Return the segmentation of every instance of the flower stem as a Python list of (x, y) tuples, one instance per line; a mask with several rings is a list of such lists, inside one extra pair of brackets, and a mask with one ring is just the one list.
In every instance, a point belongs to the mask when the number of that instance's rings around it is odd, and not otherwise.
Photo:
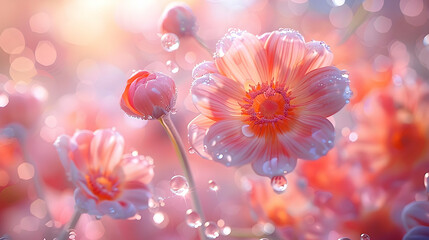
[(67, 240), (69, 236), (69, 232), (70, 230), (75, 228), (78, 221), (79, 220), (82, 213), (79, 208), (75, 207), (75, 210), (71, 219), (69, 223), (62, 231), (58, 239), (61, 240)]
[(196, 189), (196, 187), (191, 170), (189, 164), (184, 146), (181, 140), (180, 136), (171, 120), (170, 116), (171, 115), (167, 114), (159, 119), (161, 124), (169, 136), (173, 144), (177, 154), (180, 160), (181, 165), (184, 171), (184, 175), (188, 181), (189, 186), (191, 190), (190, 192), (194, 207), (196, 211), (199, 215), (203, 224), (199, 229), (200, 239), (206, 239), (204, 232), (204, 228), (205, 218)]
[(205, 43), (197, 34), (194, 34), (193, 36), (195, 39), (199, 44), (201, 46), (211, 55), (213, 54), (213, 52)]

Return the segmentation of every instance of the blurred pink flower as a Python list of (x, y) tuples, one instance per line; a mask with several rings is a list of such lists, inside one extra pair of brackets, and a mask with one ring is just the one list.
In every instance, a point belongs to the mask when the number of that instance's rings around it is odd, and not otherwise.
[(172, 110), (175, 104), (177, 96), (175, 83), (170, 77), (160, 73), (152, 73), (145, 71), (136, 71), (127, 82), (127, 85), (123, 93), (120, 104), (122, 109), (129, 115), (135, 117), (145, 119), (158, 119)]
[(166, 33), (173, 33), (180, 37), (189, 36), (193, 36), (198, 28), (196, 24), (196, 18), (192, 10), (186, 3), (182, 2), (173, 2), (168, 5), (165, 9), (162, 15), (160, 20), (160, 24), (161, 32)]
[(129, 155), (123, 155), (124, 143), (124, 139), (118, 132), (108, 129), (103, 129), (93, 132), (85, 130), (78, 131), (70, 138), (64, 135), (59, 137), (55, 144), (59, 153), (61, 161), (67, 172), (71, 180), (76, 187), (75, 194), (76, 205), (89, 214), (99, 216), (108, 215), (114, 218), (128, 218), (134, 216), (138, 210), (146, 209), (148, 205), (148, 200), (151, 195), (147, 185), (151, 180), (153, 176), (153, 166), (152, 159), (148, 157)]
[(408, 232), (406, 234), (403, 239), (408, 240), (429, 239), (429, 201), (417, 201), (411, 203), (406, 206), (402, 212), (402, 220), (405, 228)]
[(333, 57), (327, 45), (322, 42), (312, 41), (306, 43), (298, 32), (287, 28), (257, 36), (241, 30), (232, 30), (218, 43), (214, 61), (201, 63), (193, 69), (194, 81), (191, 90), (193, 102), (201, 114), (188, 125), (189, 139), (192, 146), (202, 157), (220, 162), (228, 166), (241, 165), (251, 162), (254, 170), (257, 174), (271, 177), (281, 175), (294, 170), (297, 158), (316, 159), (326, 154), (334, 146), (334, 126), (325, 118), (340, 110), (349, 100), (351, 93), (349, 86), (348, 74), (330, 65)]
[[(361, 164), (366, 172), (367, 180), (372, 184), (377, 184), (387, 190), (394, 184), (405, 181), (413, 182), (420, 190), (422, 178), (429, 166), (429, 124), (427, 120), (429, 116), (429, 85), (423, 82), (418, 81), (411, 83), (404, 83), (400, 86), (392, 86), (369, 95), (367, 99), (358, 105), (354, 110), (358, 124), (353, 137), (346, 145), (344, 153), (347, 159)], [(396, 195), (397, 189), (392, 189), (392, 193)]]

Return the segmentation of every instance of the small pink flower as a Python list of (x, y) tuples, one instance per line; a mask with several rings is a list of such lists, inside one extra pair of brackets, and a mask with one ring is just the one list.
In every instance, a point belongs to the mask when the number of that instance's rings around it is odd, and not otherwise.
[(189, 139), (192, 146), (202, 157), (220, 162), (228, 166), (250, 163), (257, 174), (272, 177), (293, 171), (296, 165), (297, 158), (316, 159), (326, 154), (334, 145), (334, 126), (325, 118), (340, 110), (349, 100), (351, 93), (347, 74), (330, 65), (333, 57), (328, 47), (322, 42), (311, 41), (306, 43), (298, 32), (288, 29), (284, 29), (257, 36), (241, 30), (232, 30), (218, 43), (214, 61), (201, 63), (193, 69), (194, 81), (191, 90), (193, 102), (201, 114), (188, 125)]
[(178, 2), (173, 2), (168, 5), (164, 11), (160, 20), (160, 28), (163, 33), (174, 33), (179, 37), (190, 36), (194, 35), (198, 28), (196, 24), (196, 18), (192, 10), (186, 3)]
[(61, 161), (67, 172), (71, 180), (76, 187), (75, 194), (76, 205), (89, 214), (99, 216), (108, 215), (114, 218), (128, 218), (134, 216), (138, 210), (146, 209), (148, 205), (148, 200), (151, 195), (147, 185), (151, 180), (153, 176), (153, 170), (152, 159), (148, 157), (129, 155), (123, 155), (124, 145), (124, 139), (118, 132), (108, 129), (104, 129), (93, 132), (85, 130), (77, 131), (71, 138), (63, 135), (58, 138), (55, 144), (59, 153)]
[(175, 83), (170, 77), (161, 73), (151, 73), (147, 71), (136, 71), (127, 82), (127, 85), (122, 95), (121, 101), (120, 103), (121, 107), (128, 115), (144, 119), (158, 119), (172, 110), (175, 104), (177, 96)]

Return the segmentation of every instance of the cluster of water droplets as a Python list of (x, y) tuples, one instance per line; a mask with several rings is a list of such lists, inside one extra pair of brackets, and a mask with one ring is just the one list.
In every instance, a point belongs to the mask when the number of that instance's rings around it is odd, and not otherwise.
[(218, 226), (215, 222), (209, 221), (204, 224), (204, 232), (207, 238), (212, 239), (216, 239), (220, 234), (220, 230)]
[(368, 234), (362, 233), (360, 237), (361, 240), (370, 240), (370, 236)]
[(230, 28), (223, 38), (219, 40), (217, 44), (216, 45), (216, 52), (214, 56), (214, 58), (216, 58), (223, 57), (227, 52), (231, 46), (233, 41), (236, 39), (241, 38), (241, 35), (246, 32), (236, 28)]
[(170, 191), (179, 196), (184, 196), (188, 193), (189, 189), (189, 185), (187, 179), (183, 176), (180, 175), (176, 175), (172, 177), (170, 181)]
[(212, 191), (217, 192), (219, 190), (219, 186), (212, 180), (209, 180), (208, 185), (209, 185), (209, 189)]
[(68, 239), (73, 240), (77, 239), (76, 238), (76, 233), (74, 229), (70, 229), (69, 231), (69, 235)]
[(178, 49), (180, 44), (180, 43), (179, 39), (177, 35), (173, 33), (166, 33), (161, 36), (161, 45), (165, 51), (170, 52), (172, 52)]
[(168, 71), (174, 74), (178, 72), (179, 70), (179, 66), (172, 60), (167, 60), (166, 62), (166, 66)]

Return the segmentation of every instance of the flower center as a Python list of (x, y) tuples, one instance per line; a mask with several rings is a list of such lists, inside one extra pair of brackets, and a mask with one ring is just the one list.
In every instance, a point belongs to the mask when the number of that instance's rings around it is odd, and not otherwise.
[(261, 132), (259, 128), (269, 125), (273, 125), (280, 130), (284, 130), (285, 125), (285, 121), (291, 113), (291, 107), (290, 102), (292, 98), (289, 96), (288, 89), (281, 87), (277, 87), (273, 85), (269, 86), (266, 84), (259, 84), (256, 86), (251, 86), (251, 89), (246, 94), (246, 96), (241, 104), (242, 110), (242, 114), (245, 118), (245, 122), (249, 124), (255, 133)]
[(92, 193), (98, 197), (100, 201), (105, 200), (111, 200), (116, 198), (120, 191), (119, 188), (119, 182), (117, 178), (110, 175), (102, 174), (98, 172), (93, 172), (91, 171), (90, 173), (86, 175), (86, 179), (88, 187), (92, 192)]

